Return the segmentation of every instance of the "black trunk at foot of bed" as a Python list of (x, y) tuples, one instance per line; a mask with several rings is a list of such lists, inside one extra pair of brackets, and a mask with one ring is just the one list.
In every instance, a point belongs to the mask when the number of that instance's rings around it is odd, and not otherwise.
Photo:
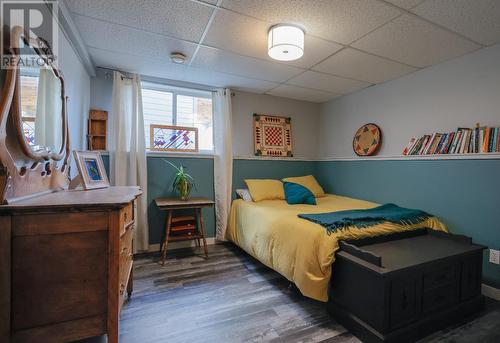
[(428, 229), (420, 230), (351, 241), (341, 241), (334, 265), (329, 295), (328, 310), (336, 319), (364, 342), (411, 342), (455, 323), (465, 321), (482, 309), (484, 300), (481, 294), (482, 252), (486, 247), (474, 244), (469, 237), (444, 233)]

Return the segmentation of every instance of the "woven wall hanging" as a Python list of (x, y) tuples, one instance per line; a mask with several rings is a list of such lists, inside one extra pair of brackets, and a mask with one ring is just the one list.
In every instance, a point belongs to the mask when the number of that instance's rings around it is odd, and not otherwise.
[(254, 114), (254, 150), (256, 156), (293, 157), (292, 148), (291, 118), (287, 117), (270, 116), (261, 114)]
[(381, 145), (382, 139), (382, 134), (380, 128), (376, 124), (370, 123), (366, 124), (359, 128), (355, 134), (353, 141), (353, 148), (355, 153), (359, 156), (370, 156), (375, 155), (378, 151)]

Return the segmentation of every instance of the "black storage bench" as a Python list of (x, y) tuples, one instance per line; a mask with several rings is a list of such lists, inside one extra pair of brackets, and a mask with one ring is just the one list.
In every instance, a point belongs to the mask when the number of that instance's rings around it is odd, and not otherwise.
[(433, 332), (460, 321), (481, 310), (483, 306), (483, 298), (481, 294), (482, 252), (486, 247), (472, 243), (471, 238), (440, 232), (430, 229), (419, 230), (365, 239), (340, 242), (340, 248), (336, 255), (329, 294), (328, 310), (338, 321), (364, 342), (412, 342)]

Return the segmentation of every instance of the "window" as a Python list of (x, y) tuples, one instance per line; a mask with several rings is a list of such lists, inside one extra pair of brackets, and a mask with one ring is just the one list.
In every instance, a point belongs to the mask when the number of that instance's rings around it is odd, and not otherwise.
[(172, 125), (198, 128), (199, 146), (199, 151), (213, 151), (213, 125), (212, 96), (211, 92), (194, 90), (143, 82), (142, 87), (143, 110), (145, 127), (146, 148), (149, 149), (150, 145), (150, 124), (163, 125)]

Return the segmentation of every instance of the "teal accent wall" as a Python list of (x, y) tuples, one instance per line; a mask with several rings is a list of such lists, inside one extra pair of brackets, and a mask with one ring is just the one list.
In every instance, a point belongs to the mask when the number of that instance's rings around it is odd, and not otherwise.
[[(194, 196), (206, 197), (210, 199), (214, 199), (214, 194), (213, 159), (209, 158), (199, 158), (165, 157), (147, 156), (148, 183), (147, 202), (148, 206), (149, 240), (149, 244), (157, 244), (161, 242), (164, 233), (166, 213), (158, 209), (154, 202), (154, 198), (165, 197), (173, 197), (178, 196), (172, 192), (172, 184), (174, 177), (174, 169), (164, 161), (165, 159), (178, 166), (182, 164), (193, 177), (197, 186), (192, 190), (191, 195)], [(207, 237), (215, 237), (215, 213), (213, 208), (204, 208), (203, 215)], [(106, 169), (109, 175), (109, 156), (103, 156), (103, 161)]]
[[(316, 162), (316, 176), (327, 192), (382, 203), (392, 202), (402, 206), (422, 209), (437, 216), (447, 225), (451, 232), (471, 236), (475, 242), (500, 250), (500, 160), (489, 159), (487, 160), (400, 160), (342, 161)], [(500, 288), (500, 266), (494, 265), (488, 262), (488, 252), (484, 251), (483, 278), (486, 283)]]
[[(183, 164), (196, 181), (196, 187), (190, 195), (201, 196), (214, 199), (214, 183), (213, 158), (158, 157), (149, 155), (147, 159), (148, 179), (148, 189), (147, 200), (148, 204), (149, 238), (150, 244), (159, 244), (163, 236), (166, 216), (164, 212), (158, 210), (154, 202), (154, 198), (175, 196), (171, 187), (174, 176), (174, 169), (162, 160), (166, 159), (177, 165)], [(279, 179), (289, 176), (297, 176), (313, 174), (316, 162), (275, 160), (234, 160), (233, 167), (233, 190), (240, 187), (245, 187), (244, 178), (268, 178)], [(208, 208), (203, 210), (207, 237), (215, 237), (215, 209)], [(109, 156), (103, 155), (103, 161), (109, 175)]]
[[(165, 197), (175, 197), (179, 196), (172, 191), (172, 184), (174, 177), (174, 169), (163, 160), (167, 160), (178, 166), (182, 164), (190, 175), (194, 178), (196, 186), (191, 192), (191, 196), (199, 196), (214, 199), (214, 186), (213, 159), (209, 158), (190, 158), (154, 157), (150, 156), (147, 158), (148, 170), (148, 208), (150, 244), (160, 243), (164, 233), (166, 213), (158, 209), (154, 202), (154, 198)], [(215, 212), (213, 207), (203, 209), (203, 215), (207, 237), (215, 237)]]
[(233, 167), (233, 197), (234, 195), (234, 190), (238, 188), (246, 188), (244, 181), (246, 179), (257, 178), (262, 179), (266, 178), (271, 179), (281, 179), (286, 177), (301, 176), (314, 174), (316, 162), (310, 161), (278, 160), (234, 160)]

